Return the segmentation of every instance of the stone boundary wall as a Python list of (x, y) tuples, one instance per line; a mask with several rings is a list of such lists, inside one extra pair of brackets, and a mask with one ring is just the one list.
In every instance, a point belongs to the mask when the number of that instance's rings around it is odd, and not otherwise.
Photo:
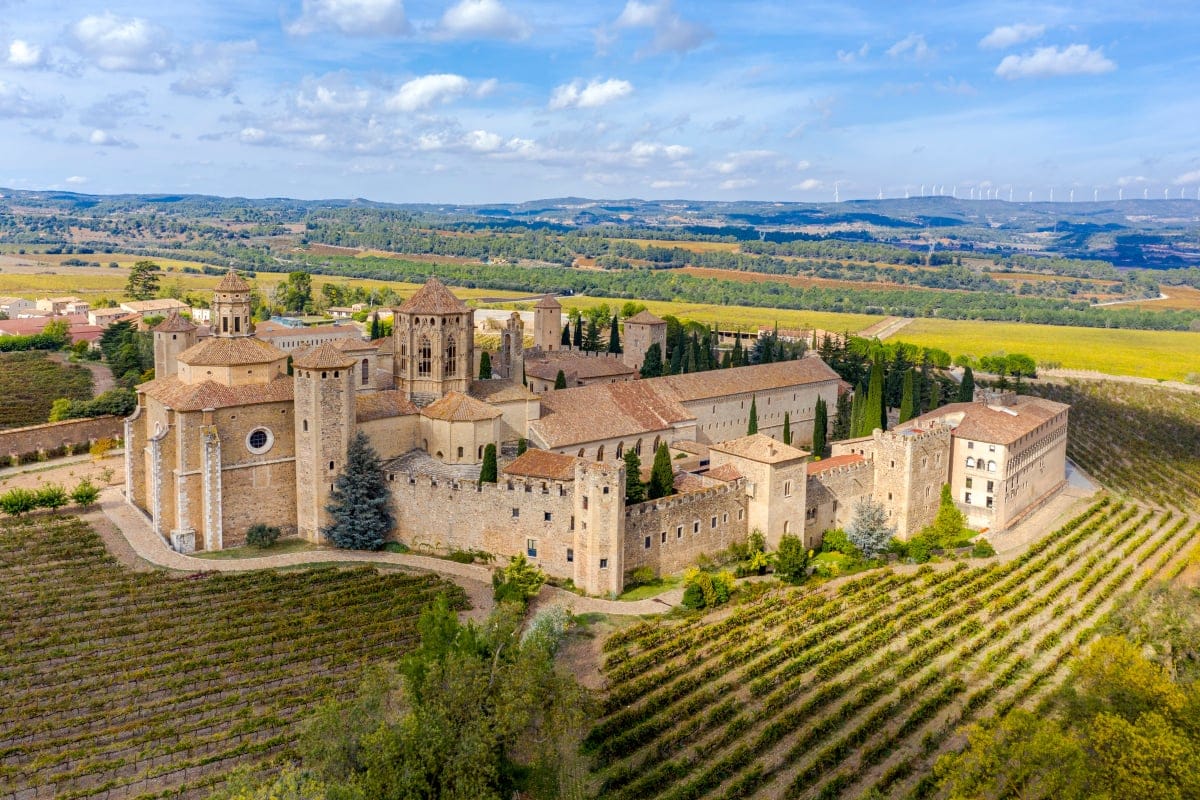
[(124, 432), (123, 419), (116, 416), (107, 416), (63, 421), (0, 431), (0, 463), (6, 456), (15, 461), (27, 461), (36, 460), (43, 455), (52, 457), (69, 454), (63, 451), (69, 447), (73, 453), (83, 452), (94, 441), (104, 438), (120, 440)]
[(625, 509), (624, 569), (627, 574), (641, 567), (650, 567), (657, 576), (679, 572), (694, 564), (701, 554), (712, 556), (747, 537), (747, 503), (745, 481), (740, 479), (729, 484), (640, 503)]

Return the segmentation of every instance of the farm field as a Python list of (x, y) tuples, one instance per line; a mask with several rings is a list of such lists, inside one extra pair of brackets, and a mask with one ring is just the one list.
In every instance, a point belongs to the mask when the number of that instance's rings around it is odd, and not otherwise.
[(51, 359), (43, 352), (0, 353), (0, 429), (40, 424), (47, 421), (54, 400), (63, 397), (75, 400), (90, 400), (93, 395), (93, 375), (86, 367), (59, 363)]
[(1200, 309), (1200, 289), (1181, 285), (1179, 286), (1162, 286), (1161, 293), (1167, 295), (1167, 299), (1127, 304), (1130, 307), (1152, 310), (1159, 309), (1195, 310)]
[(332, 696), (343, 696), (357, 684), (363, 665), (397, 658), (416, 643), (416, 616), (437, 594), (445, 591), (460, 608), (464, 602), (461, 590), (436, 578), (362, 568), (191, 575), (127, 571), (108, 554), (99, 536), (78, 518), (41, 516), (0, 523), (0, 634), (6, 646), (0, 654), (0, 682), (5, 700), (0, 715), (0, 799), (34, 796), (63, 798), (104, 797), (151, 798), (170, 791), (181, 797), (202, 798), (235, 766), (257, 769), (290, 755), (299, 727), (314, 705)]
[[(866, 795), (915, 799), (936, 795), (930, 768), (940, 754), (961, 744), (958, 727), (1019, 705), (1030, 707), (1065, 675), (1068, 660), (1091, 638), (1093, 627), (1120, 594), (1140, 589), (1152, 580), (1177, 580), (1200, 564), (1200, 473), (1195, 468), (1195, 443), (1200, 435), (1200, 398), (1158, 396), (1155, 388), (1099, 384), (1090, 391), (1099, 398), (1072, 411), (1073, 456), (1095, 477), (1111, 477), (1123, 494), (1102, 494), (1068, 522), (1010, 560), (962, 563), (938, 571), (930, 567), (877, 570), (835, 588), (776, 588), (729, 611), (677, 621), (645, 621), (612, 635), (606, 642), (604, 716), (586, 742), (604, 797), (614, 800), (728, 798), (854, 798)], [(1167, 405), (1176, 428), (1163, 428), (1161, 437), (1176, 437), (1180, 444), (1160, 455), (1153, 452), (1160, 438), (1138, 447), (1144, 428), (1167, 421), (1148, 416), (1156, 400)], [(1127, 416), (1109, 422), (1109, 405), (1130, 405)], [(1170, 457), (1190, 447), (1193, 459), (1172, 466)], [(1064, 394), (1090, 390), (1064, 386)]]
[(1056, 362), (1064, 369), (1094, 370), (1102, 373), (1181, 381), (1189, 374), (1200, 371), (1200, 333), (1180, 331), (1152, 331), (1070, 327), (983, 321), (924, 319), (914, 319), (895, 335), (896, 339), (920, 345), (942, 349), (955, 355), (968, 354), (976, 357), (1004, 352), (1028, 354), (1039, 363)]

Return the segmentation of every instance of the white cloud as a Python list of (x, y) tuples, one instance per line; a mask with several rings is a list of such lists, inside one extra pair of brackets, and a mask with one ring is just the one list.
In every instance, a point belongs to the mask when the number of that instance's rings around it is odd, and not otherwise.
[(812, 191), (823, 188), (823, 184), (821, 181), (814, 178), (809, 178), (791, 187), (793, 190), (808, 191)]
[(560, 85), (553, 90), (548, 107), (555, 110), (573, 108), (594, 108), (602, 106), (631, 94), (633, 90), (632, 84), (625, 80), (613, 79), (604, 80), (594, 79), (585, 84), (579, 79), (568, 84)]
[(923, 35), (913, 33), (895, 43), (886, 51), (887, 55), (894, 58), (906, 56), (916, 60), (922, 60), (932, 55)]
[(7, 117), (48, 118), (61, 116), (61, 103), (55, 103), (39, 101), (23, 88), (0, 81), (0, 118)]
[(1116, 182), (1118, 186), (1123, 187), (1147, 182), (1147, 178), (1143, 176), (1123, 176), (1118, 178)]
[(66, 183), (74, 185), (78, 185), (83, 184), (87, 182), (87, 178), (83, 176), (74, 175), (66, 178), (65, 181)]
[(448, 102), (466, 93), (470, 87), (470, 81), (463, 76), (452, 74), (432, 74), (413, 79), (403, 84), (395, 94), (386, 101), (386, 108), (393, 111), (410, 112), (426, 109), (436, 104)]
[(1012, 55), (1006, 56), (996, 68), (995, 75), (1009, 79), (1036, 77), (1051, 77), (1075, 75), (1095, 75), (1114, 71), (1118, 65), (1104, 56), (1102, 50), (1093, 48), (1084, 44), (1073, 44), (1060, 49), (1053, 46), (1039, 48), (1032, 53), (1022, 56)]
[(97, 128), (92, 131), (88, 138), (89, 144), (97, 146), (116, 147), (127, 147), (132, 146), (130, 143), (115, 136), (106, 130)]
[(665, 189), (686, 187), (686, 186), (690, 185), (688, 181), (678, 180), (655, 180), (650, 183), (650, 187), (654, 189)]
[(1174, 182), (1177, 185), (1200, 183), (1200, 170), (1193, 170), (1177, 177)]
[(757, 185), (758, 181), (751, 178), (728, 179), (720, 183), (720, 190), (735, 190), (747, 188)]
[[(653, 37), (647, 52), (653, 53), (670, 52), (685, 53), (697, 48), (712, 36), (712, 32), (702, 25), (686, 21), (674, 10), (672, 0), (658, 0), (654, 2), (642, 2), (638, 0), (628, 0), (621, 14), (613, 25), (618, 29), (648, 28), (653, 31)], [(606, 35), (598, 34), (600, 40)]]
[(43, 65), (43, 51), (40, 46), (16, 38), (10, 44), (6, 61), (9, 66), (20, 68), (33, 68)]
[(503, 140), (501, 136), (495, 133), (483, 130), (475, 130), (468, 133), (465, 138), (465, 144), (472, 150), (476, 152), (493, 152), (499, 149), (503, 144)]
[(690, 156), (692, 152), (691, 148), (681, 145), (663, 145), (658, 143), (644, 142), (636, 142), (631, 147), (629, 153), (636, 160), (643, 163), (648, 160), (661, 157), (671, 161), (676, 161)]
[(161, 73), (174, 67), (175, 55), (169, 32), (141, 18), (122, 18), (106, 11), (103, 15), (91, 15), (83, 18), (72, 26), (71, 33), (80, 51), (102, 70), (147, 73)]
[(303, 0), (301, 16), (287, 28), (288, 32), (298, 36), (326, 32), (332, 28), (344, 34), (354, 36), (391, 36), (407, 34), (411, 29), (404, 11), (403, 0)]
[(204, 97), (230, 94), (238, 76), (241, 63), (247, 56), (255, 54), (258, 50), (257, 41), (250, 40), (231, 42), (202, 42), (192, 45), (184, 58), (186, 72), (180, 79), (171, 84), (172, 91), (189, 96)]
[(344, 115), (366, 109), (371, 99), (371, 92), (355, 85), (344, 75), (335, 75), (318, 79), (306, 78), (294, 98), (296, 108), (307, 114), (322, 116), (331, 115)]
[(844, 50), (837, 50), (837, 56), (838, 60), (843, 63), (853, 63), (858, 60), (866, 58), (869, 54), (870, 48), (869, 44), (865, 43), (857, 50), (846, 51)]
[(999, 26), (995, 28), (978, 43), (980, 47), (986, 49), (1005, 49), (1027, 41), (1039, 38), (1043, 35), (1046, 29), (1044, 25), (1036, 25), (1024, 23), (1018, 23), (1013, 25)]
[(462, 0), (446, 11), (441, 20), (439, 33), (449, 38), (493, 38), (511, 40), (519, 40), (527, 38), (531, 32), (531, 26), (497, 0)]

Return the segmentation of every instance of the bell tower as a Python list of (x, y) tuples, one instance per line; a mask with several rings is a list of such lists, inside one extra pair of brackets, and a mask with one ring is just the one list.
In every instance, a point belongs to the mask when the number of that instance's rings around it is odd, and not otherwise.
[(543, 352), (547, 352), (562, 349), (562, 306), (552, 295), (546, 294), (534, 307), (535, 324), (534, 339), (534, 346)]
[(215, 289), (212, 311), (213, 336), (225, 338), (236, 337), (247, 337), (252, 335), (251, 317), (250, 286), (231, 268)]
[(159, 379), (174, 376), (178, 371), (177, 356), (196, 343), (196, 326), (173, 311), (170, 315), (153, 329), (154, 359), (155, 378)]

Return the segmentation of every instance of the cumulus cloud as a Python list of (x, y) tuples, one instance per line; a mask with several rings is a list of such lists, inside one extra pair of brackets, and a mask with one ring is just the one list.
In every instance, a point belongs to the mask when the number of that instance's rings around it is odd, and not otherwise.
[(617, 29), (649, 29), (654, 33), (647, 52), (654, 53), (670, 52), (685, 53), (696, 49), (712, 36), (712, 32), (704, 26), (684, 20), (674, 8), (671, 0), (658, 0), (654, 2), (642, 2), (638, 0), (628, 0), (621, 14), (613, 25)]
[(602, 106), (631, 94), (634, 88), (629, 81), (614, 79), (602, 80), (594, 79), (584, 84), (583, 80), (575, 80), (568, 84), (560, 85), (553, 90), (548, 107), (555, 110), (574, 108), (594, 108)]
[(1118, 178), (1116, 182), (1118, 186), (1123, 187), (1145, 183), (1148, 179), (1143, 176), (1123, 176)]
[(1011, 55), (1005, 57), (994, 71), (996, 75), (1009, 79), (1102, 74), (1116, 70), (1117, 64), (1103, 55), (1101, 48), (1093, 49), (1085, 44), (1073, 44), (1060, 49), (1053, 46), (1043, 47), (1023, 56)]
[(38, 67), (44, 63), (43, 51), (41, 47), (23, 40), (15, 39), (10, 43), (5, 63), (9, 66), (26, 69)]
[(798, 184), (791, 187), (793, 190), (808, 191), (813, 191), (823, 188), (823, 184), (821, 181), (814, 178), (810, 178), (802, 181)]
[(173, 68), (176, 57), (169, 32), (141, 18), (123, 18), (106, 11), (103, 15), (88, 15), (71, 27), (71, 36), (82, 54), (102, 70), (144, 73), (161, 73)]
[(88, 143), (95, 146), (114, 147), (130, 147), (132, 144), (118, 137), (106, 130), (97, 128), (92, 131), (88, 138)]
[(748, 188), (757, 185), (758, 181), (751, 178), (740, 178), (736, 179), (730, 179), (723, 181), (719, 184), (719, 189), (728, 191)]
[(37, 99), (24, 89), (15, 85), (0, 81), (0, 117), (53, 118), (61, 115), (61, 103), (45, 102)]
[(906, 57), (916, 60), (922, 60), (932, 55), (923, 35), (913, 33), (893, 44), (885, 53), (893, 58)]
[(410, 29), (402, 0), (303, 0), (301, 16), (287, 27), (287, 31), (295, 35), (307, 35), (326, 32), (332, 28), (349, 36), (391, 36), (408, 34)]
[(870, 50), (869, 44), (865, 43), (856, 50), (837, 50), (837, 57), (840, 62), (849, 64), (867, 57)]
[(448, 38), (491, 38), (511, 40), (519, 40), (527, 38), (531, 32), (531, 26), (497, 0), (463, 0), (445, 11), (437, 33)]
[(87, 178), (83, 176), (74, 175), (66, 178), (65, 181), (66, 183), (74, 185), (78, 185), (83, 184), (87, 182)]
[(1039, 38), (1043, 35), (1046, 29), (1044, 25), (1036, 25), (1024, 23), (1018, 23), (1013, 25), (1001, 26), (996, 27), (987, 35), (980, 40), (979, 47), (986, 49), (1005, 49), (1021, 43)]
[(255, 127), (244, 127), (238, 135), (239, 141), (245, 144), (256, 145), (263, 145), (274, 144), (277, 140), (265, 130)]
[(386, 108), (393, 111), (412, 112), (425, 109), (434, 105), (448, 102), (466, 93), (470, 88), (470, 81), (465, 77), (454, 74), (432, 74), (413, 79), (403, 84), (386, 102)]
[(349, 114), (366, 109), (371, 99), (371, 91), (354, 85), (346, 75), (331, 75), (320, 78), (305, 78), (294, 97), (295, 107), (306, 114), (320, 116)]
[(1177, 185), (1200, 183), (1200, 170), (1194, 170), (1186, 173), (1182, 174), (1173, 181)]
[(654, 189), (664, 189), (685, 187), (690, 185), (688, 181), (680, 180), (655, 180), (650, 183), (650, 187)]
[(670, 161), (676, 161), (688, 157), (692, 152), (691, 148), (681, 145), (664, 145), (659, 143), (645, 142), (636, 142), (630, 148), (629, 155), (636, 161), (643, 164), (653, 159), (665, 158)]
[(245, 58), (256, 53), (258, 49), (257, 41), (250, 40), (230, 42), (199, 42), (190, 47), (184, 59), (186, 72), (181, 78), (171, 84), (171, 90), (179, 94), (200, 97), (227, 95), (232, 91), (240, 72), (240, 67)]

